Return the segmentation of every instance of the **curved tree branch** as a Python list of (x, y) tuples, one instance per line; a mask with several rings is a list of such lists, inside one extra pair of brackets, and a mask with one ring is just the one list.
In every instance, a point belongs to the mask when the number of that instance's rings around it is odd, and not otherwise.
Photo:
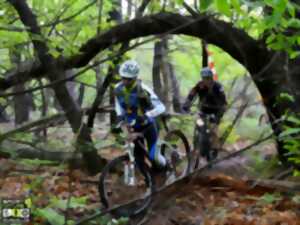
[(128, 41), (133, 39), (150, 35), (155, 35), (167, 33), (170, 34), (183, 34), (204, 39), (209, 43), (213, 44), (221, 48), (228, 53), (242, 64), (249, 68), (253, 66), (252, 62), (255, 57), (255, 62), (257, 59), (258, 52), (262, 54), (264, 60), (258, 63), (262, 64), (270, 58), (269, 53), (264, 43), (253, 39), (247, 33), (240, 29), (234, 28), (232, 24), (218, 20), (205, 14), (200, 14), (196, 17), (185, 16), (172, 13), (160, 13), (158, 14), (152, 15), (134, 19), (130, 21), (114, 27), (102, 35), (91, 39), (80, 48), (80, 54), (76, 55), (64, 60), (61, 62), (66, 68), (71, 67), (80, 67), (86, 65), (96, 54), (112, 45)]
[[(126, 42), (136, 38), (167, 33), (168, 34), (183, 34), (200, 38), (221, 48), (246, 67), (252, 73), (257, 73), (271, 57), (272, 52), (267, 50), (263, 42), (255, 40), (242, 30), (234, 28), (232, 24), (218, 20), (210, 16), (204, 14), (200, 14), (196, 17), (187, 16), (171, 13), (160, 13), (152, 15), (134, 19), (114, 27), (102, 35), (92, 38), (81, 47), (79, 53), (69, 58), (59, 57), (59, 62), (64, 69), (79, 68), (88, 64), (93, 57), (100, 52), (115, 44)], [(22, 81), (28, 80), (32, 78), (40, 75), (46, 72), (42, 65), (34, 66), (24, 69), (21, 75), (24, 77)], [(14, 71), (10, 71), (9, 83), (7, 79), (0, 80), (0, 88), (4, 90), (16, 84), (16, 81), (21, 81), (15, 78), (21, 73), (17, 69)], [(260, 55), (260, 60), (256, 57)]]

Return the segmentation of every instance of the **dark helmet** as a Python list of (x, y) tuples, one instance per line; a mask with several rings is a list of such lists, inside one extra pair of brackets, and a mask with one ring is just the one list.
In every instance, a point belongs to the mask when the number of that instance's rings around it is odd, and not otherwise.
[(213, 74), (212, 70), (208, 67), (204, 67), (203, 69), (202, 67), (201, 73), (200, 73), (202, 78), (207, 78), (208, 77), (213, 78)]

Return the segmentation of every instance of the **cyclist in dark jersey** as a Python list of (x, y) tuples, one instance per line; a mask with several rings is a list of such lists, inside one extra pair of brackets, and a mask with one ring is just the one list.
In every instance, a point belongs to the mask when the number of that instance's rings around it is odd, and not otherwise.
[(201, 74), (202, 80), (197, 83), (191, 90), (188, 95), (182, 107), (184, 112), (189, 112), (191, 106), (194, 100), (198, 95), (199, 101), (198, 107), (199, 109), (199, 115), (207, 114), (214, 115), (210, 117), (212, 124), (216, 124), (211, 127), (211, 138), (212, 148), (218, 151), (221, 147), (220, 144), (218, 132), (218, 125), (226, 109), (227, 103), (225, 94), (223, 86), (218, 82), (213, 79), (213, 73), (210, 68), (206, 67), (201, 70)]
[(218, 82), (213, 79), (213, 73), (210, 68), (206, 67), (201, 70), (201, 74), (202, 80), (197, 83), (191, 90), (188, 95), (183, 105), (183, 110), (187, 112), (189, 111), (192, 104), (194, 100), (198, 95), (199, 99), (199, 111), (206, 114), (215, 114), (215, 121), (218, 125), (225, 111), (227, 103), (225, 94), (223, 86)]

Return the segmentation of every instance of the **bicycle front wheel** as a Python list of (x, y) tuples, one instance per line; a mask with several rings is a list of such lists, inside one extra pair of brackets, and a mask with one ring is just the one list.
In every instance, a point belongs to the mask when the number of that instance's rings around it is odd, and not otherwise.
[(179, 130), (172, 130), (167, 133), (163, 140), (162, 146), (161, 147), (161, 151), (168, 161), (172, 163), (175, 171), (176, 178), (179, 178), (184, 176), (188, 174), (191, 170), (191, 158), (190, 147), (187, 139), (183, 133)]
[(210, 137), (203, 129), (195, 128), (194, 137), (194, 149), (197, 153), (198, 151), (195, 164), (195, 168), (196, 170), (199, 166), (200, 157), (201, 157), (205, 158), (207, 162), (210, 162), (213, 158), (212, 152), (211, 149)]
[(100, 177), (98, 189), (99, 189), (100, 198), (101, 202), (105, 208), (110, 208), (120, 206), (111, 213), (118, 217), (125, 216), (131, 216), (136, 215), (144, 211), (150, 205), (151, 201), (151, 194), (154, 190), (154, 186), (148, 169), (146, 168), (142, 170), (136, 166), (134, 171), (135, 175), (134, 183), (129, 184), (125, 177), (125, 166), (129, 164), (129, 159), (128, 155), (123, 155), (113, 160), (105, 166)]

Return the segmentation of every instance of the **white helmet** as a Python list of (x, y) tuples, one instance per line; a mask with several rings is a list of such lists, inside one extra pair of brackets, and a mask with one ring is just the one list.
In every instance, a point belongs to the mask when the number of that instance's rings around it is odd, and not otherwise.
[(140, 69), (140, 68), (137, 62), (133, 60), (126, 60), (121, 66), (119, 70), (119, 73), (121, 77), (130, 78), (136, 78), (138, 76)]

